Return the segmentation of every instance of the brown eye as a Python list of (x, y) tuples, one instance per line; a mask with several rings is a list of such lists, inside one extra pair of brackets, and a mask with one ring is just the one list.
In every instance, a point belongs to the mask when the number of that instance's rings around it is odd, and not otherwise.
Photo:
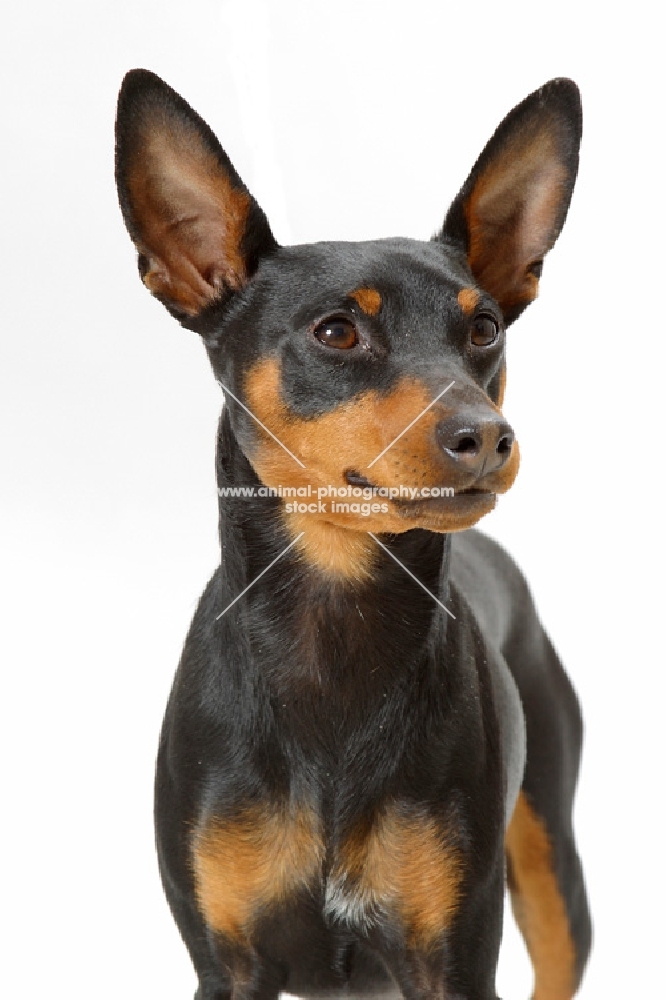
[(495, 319), (488, 314), (479, 314), (473, 321), (470, 334), (472, 344), (478, 347), (487, 347), (493, 344), (497, 339), (499, 335), (499, 325)]
[(320, 324), (314, 331), (314, 336), (323, 344), (327, 346), (339, 349), (346, 350), (353, 348), (358, 342), (358, 334), (352, 322), (342, 317), (327, 320)]

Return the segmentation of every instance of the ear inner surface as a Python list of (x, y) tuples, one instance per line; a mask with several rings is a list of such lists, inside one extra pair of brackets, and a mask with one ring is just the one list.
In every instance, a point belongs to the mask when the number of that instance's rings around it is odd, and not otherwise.
[(179, 123), (178, 131), (153, 127), (145, 136), (140, 150), (135, 155), (127, 177), (128, 188), (139, 238), (137, 245), (148, 261), (143, 281), (153, 293), (175, 304), (190, 315), (194, 315), (218, 296), (223, 287), (237, 291), (248, 277), (240, 249), (250, 205), (250, 194), (233, 187), (228, 177), (223, 174), (214, 154), (204, 148), (193, 129)]
[(242, 183), (211, 130), (175, 91), (153, 74), (143, 70), (133, 70), (126, 76), (119, 96), (116, 132), (116, 176), (121, 206), (126, 225), (137, 248), (142, 279), (151, 292), (182, 317), (197, 317), (205, 308), (226, 293), (241, 289), (252, 275), (259, 255), (277, 248), (263, 213)]
[(553, 247), (565, 220), (577, 172), (582, 116), (578, 88), (570, 80), (553, 80), (516, 107), (501, 124), (485, 148), (449, 211), (440, 239), (451, 239), (464, 246), (469, 266), (476, 282), (499, 303), (507, 325), (536, 297), (543, 256)]
[(520, 137), (482, 172), (464, 206), (469, 235), (468, 261), (473, 274), (481, 286), (497, 300), (505, 314), (510, 314), (518, 307), (523, 307), (535, 298), (538, 290), (538, 277), (528, 269), (550, 250), (559, 232), (562, 201), (568, 198), (566, 167), (558, 160), (553, 137), (541, 129), (536, 135)]

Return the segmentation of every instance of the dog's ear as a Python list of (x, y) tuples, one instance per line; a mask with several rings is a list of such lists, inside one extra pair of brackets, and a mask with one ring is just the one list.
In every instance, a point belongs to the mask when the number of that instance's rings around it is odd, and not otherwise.
[(442, 232), (436, 238), (445, 242), (452, 241), (464, 247), (470, 269), (477, 283), (497, 300), (508, 325), (536, 297), (543, 258), (554, 244), (565, 221), (578, 168), (578, 153), (582, 129), (582, 115), (579, 90), (571, 80), (554, 79), (529, 96), (506, 117), (486, 146), (447, 215)]
[(258, 266), (260, 257), (278, 248), (262, 211), (247, 190), (211, 130), (183, 99), (155, 75), (145, 70), (133, 70), (124, 78), (119, 97), (116, 127), (116, 179), (122, 213), (128, 230), (138, 250), (140, 274), (145, 285), (184, 325), (198, 329), (206, 311), (246, 284)]

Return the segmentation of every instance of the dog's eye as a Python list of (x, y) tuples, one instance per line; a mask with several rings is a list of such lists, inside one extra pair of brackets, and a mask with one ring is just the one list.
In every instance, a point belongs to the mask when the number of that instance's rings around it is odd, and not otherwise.
[(314, 335), (321, 343), (334, 348), (345, 350), (353, 348), (358, 342), (358, 334), (352, 322), (345, 318), (339, 317), (323, 321), (314, 331)]
[(487, 347), (493, 344), (497, 339), (499, 335), (499, 325), (495, 319), (489, 314), (479, 314), (473, 321), (470, 334), (470, 338), (473, 345), (479, 347)]

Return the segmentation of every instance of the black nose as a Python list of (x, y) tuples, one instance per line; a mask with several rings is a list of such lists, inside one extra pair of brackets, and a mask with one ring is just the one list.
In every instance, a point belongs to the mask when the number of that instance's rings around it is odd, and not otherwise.
[(514, 432), (506, 421), (493, 415), (471, 421), (467, 418), (453, 417), (439, 423), (436, 428), (437, 439), (440, 446), (449, 458), (455, 462), (458, 468), (477, 475), (490, 473), (498, 470), (508, 461), (514, 441)]

